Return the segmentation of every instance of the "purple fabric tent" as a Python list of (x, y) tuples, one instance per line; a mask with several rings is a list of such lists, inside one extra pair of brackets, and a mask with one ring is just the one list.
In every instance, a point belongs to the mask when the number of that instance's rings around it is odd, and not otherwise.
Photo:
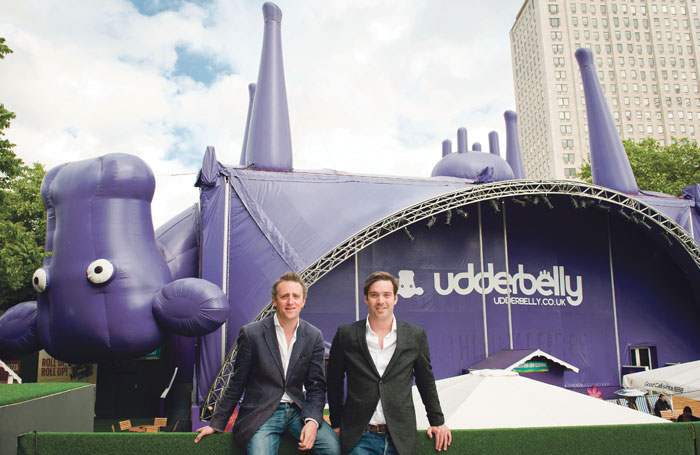
[[(332, 171), (298, 171), (286, 172), (245, 169), (219, 165), (211, 148), (207, 151), (202, 176), (202, 277), (223, 286), (227, 291), (232, 310), (222, 339), (221, 332), (205, 337), (199, 367), (198, 398), (203, 400), (241, 326), (260, 316), (270, 302), (269, 290), (275, 279), (287, 270), (299, 271), (311, 284), (316, 282), (357, 252), (366, 250), (386, 236), (434, 216), (470, 207), (471, 201), (517, 198), (523, 195), (541, 195), (562, 192), (572, 199), (608, 203), (605, 214), (626, 211), (619, 219), (623, 224), (633, 226), (632, 206), (640, 213), (646, 211), (677, 230), (664, 234), (675, 244), (666, 248), (684, 267), (697, 259), (697, 246), (681, 227), (687, 230), (690, 223), (700, 222), (694, 200), (658, 195), (642, 195), (634, 197), (590, 185), (571, 182), (544, 182), (520, 181), (479, 185), (457, 178), (409, 178), (353, 175)], [(591, 206), (583, 206), (582, 213), (599, 213)], [(700, 277), (696, 265), (694, 270), (688, 270), (689, 276)], [(326, 305), (332, 307), (344, 305), (330, 300)], [(652, 229), (652, 218), (644, 218)], [(575, 364), (580, 359), (564, 359)], [(654, 224), (654, 232), (662, 228)]]

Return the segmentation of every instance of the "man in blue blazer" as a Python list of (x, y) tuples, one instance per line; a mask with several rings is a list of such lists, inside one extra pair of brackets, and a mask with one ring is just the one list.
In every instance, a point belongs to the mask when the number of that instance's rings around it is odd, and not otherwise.
[(319, 329), (298, 317), (307, 297), (307, 288), (300, 275), (289, 271), (274, 284), (271, 292), (275, 312), (273, 316), (242, 326), (237, 342), (238, 350), (233, 374), (225, 391), (218, 404), (209, 426), (199, 429), (195, 442), (209, 434), (223, 431), (242, 395), (243, 399), (233, 429), (234, 439), (246, 447), (249, 455), (277, 454), (280, 436), (286, 432), (299, 441), (299, 449), (323, 455), (338, 455), (340, 451), (338, 437), (323, 419), (326, 386), (323, 368), (324, 356), (323, 336)]
[[(365, 280), (364, 297), (369, 310), (367, 319), (339, 327), (332, 344), (328, 365), (328, 399), (332, 427), (339, 433), (342, 453), (354, 455), (418, 455), (419, 444), (412, 395), (412, 386), (414, 378), (427, 412), (430, 425), (426, 435), (435, 439), (436, 451), (446, 450), (451, 443), (451, 434), (444, 422), (431, 365), (427, 336), (423, 328), (398, 320), (394, 316), (394, 307), (398, 300), (398, 280), (387, 272), (374, 272)], [(344, 384), (347, 377), (347, 395), (344, 394)]]

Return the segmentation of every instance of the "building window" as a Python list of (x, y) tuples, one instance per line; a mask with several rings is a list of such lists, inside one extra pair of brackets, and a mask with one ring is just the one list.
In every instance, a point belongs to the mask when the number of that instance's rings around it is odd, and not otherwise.
[(644, 346), (642, 347), (631, 347), (630, 350), (631, 360), (631, 364), (635, 366), (645, 366), (649, 369), (653, 369), (657, 365), (656, 352), (656, 347), (652, 346)]
[(577, 176), (576, 175), (576, 168), (564, 168), (564, 175), (569, 178)]

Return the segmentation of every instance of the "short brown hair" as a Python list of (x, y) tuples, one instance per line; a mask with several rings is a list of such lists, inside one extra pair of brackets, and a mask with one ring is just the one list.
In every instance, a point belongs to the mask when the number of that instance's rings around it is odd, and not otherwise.
[(272, 298), (276, 300), (277, 294), (277, 289), (279, 284), (286, 281), (299, 283), (301, 285), (303, 292), (303, 298), (306, 299), (308, 291), (306, 284), (298, 273), (290, 271), (282, 275), (273, 285), (271, 291)]
[(381, 271), (376, 271), (369, 275), (366, 279), (364, 285), (363, 292), (365, 297), (367, 297), (369, 289), (371, 285), (378, 281), (389, 281), (392, 283), (394, 291), (394, 295), (398, 293), (399, 284), (398, 280), (391, 274), (387, 272)]

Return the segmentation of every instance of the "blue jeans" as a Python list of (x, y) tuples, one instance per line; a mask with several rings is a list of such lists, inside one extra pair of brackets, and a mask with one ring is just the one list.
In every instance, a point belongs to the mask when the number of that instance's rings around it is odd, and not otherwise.
[(348, 455), (399, 455), (389, 435), (385, 433), (383, 434), (372, 433), (365, 431), (358, 442)]
[[(280, 436), (287, 431), (298, 443), (303, 425), (299, 408), (292, 403), (280, 403), (277, 409), (267, 421), (254, 434), (247, 447), (247, 455), (277, 455), (280, 441)], [(340, 445), (338, 436), (326, 422), (322, 420), (318, 429), (314, 445), (310, 452), (320, 455), (340, 455)]]

